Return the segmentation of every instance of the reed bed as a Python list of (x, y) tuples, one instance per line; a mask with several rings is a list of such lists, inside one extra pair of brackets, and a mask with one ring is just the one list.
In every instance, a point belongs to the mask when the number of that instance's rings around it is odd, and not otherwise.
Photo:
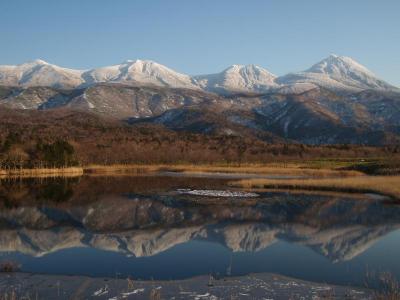
[(400, 200), (400, 176), (360, 176), (358, 177), (328, 178), (314, 179), (294, 179), (290, 180), (276, 179), (247, 179), (231, 182), (230, 185), (238, 187), (247, 188), (285, 189), (307, 190), (316, 191), (349, 192), (350, 193), (375, 193), (390, 197), (397, 200)]
[(358, 171), (348, 170), (320, 169), (307, 168), (303, 165), (297, 164), (283, 164), (271, 164), (267, 165), (263, 164), (229, 165), (197, 165), (183, 164), (169, 165), (165, 164), (153, 165), (109, 165), (111, 166), (94, 165), (88, 166), (84, 168), (85, 173), (140, 173), (165, 171), (185, 173), (203, 173), (207, 172), (212, 173), (237, 173), (254, 174), (277, 175), (288, 175), (314, 177), (327, 177), (360, 176), (364, 174)]
[(46, 168), (24, 169), (14, 169), (0, 170), (0, 177), (37, 177), (60, 176), (81, 176), (84, 172), (83, 168), (79, 167), (67, 167), (63, 168)]
[(116, 165), (91, 165), (84, 167), (84, 173), (95, 174), (123, 174), (128, 173), (135, 174), (146, 173), (157, 172), (161, 170), (164, 165), (150, 165), (128, 164), (126, 165), (118, 164)]

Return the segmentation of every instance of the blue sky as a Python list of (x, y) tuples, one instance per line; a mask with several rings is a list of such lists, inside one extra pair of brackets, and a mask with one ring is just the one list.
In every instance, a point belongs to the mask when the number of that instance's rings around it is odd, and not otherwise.
[(0, 5), (0, 64), (17, 64), (38, 58), (63, 66), (83, 69), (119, 63), (128, 59), (152, 59), (187, 74), (198, 74), (218, 72), (232, 64), (257, 64), (278, 75), (305, 69), (332, 53), (351, 56), (389, 82), (400, 87), (400, 0), (394, 0), (290, 0), (250, 0), (246, 1), (224, 0), (129, 0), (64, 0), (1, 0)]

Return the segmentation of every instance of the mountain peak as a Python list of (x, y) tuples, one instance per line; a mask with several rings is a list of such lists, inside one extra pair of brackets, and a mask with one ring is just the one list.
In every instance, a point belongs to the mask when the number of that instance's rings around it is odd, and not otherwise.
[(41, 59), (37, 59), (33, 61), (36, 63), (41, 64), (49, 64), (47, 62)]
[(193, 83), (191, 77), (185, 74), (179, 73), (165, 66), (153, 61), (149, 60), (135, 59), (137, 60), (127, 60), (118, 65), (110, 66), (89, 70), (82, 75), (86, 84), (92, 84), (100, 82), (118, 82), (160, 86), (164, 87), (198, 89)]
[(34, 60), (26, 63), (24, 64), (39, 65), (48, 65), (50, 64), (45, 61), (40, 59), (36, 59)]
[(278, 82), (285, 84), (311, 83), (334, 90), (347, 90), (356, 91), (368, 89), (387, 90), (392, 90), (394, 87), (381, 80), (372, 72), (352, 58), (345, 56), (340, 56), (332, 53), (331, 55), (317, 63), (303, 72), (289, 74), (278, 79)]
[(257, 65), (253, 64), (241, 65), (243, 64), (233, 64), (224, 70), (223, 72), (232, 71), (259, 71), (266, 72), (274, 76), (272, 73), (265, 69)]
[(340, 56), (335, 54), (331, 54), (330, 56), (322, 60), (304, 72), (321, 73), (335, 75), (349, 75), (349, 73), (361, 73), (371, 77), (376, 77), (373, 73), (365, 67), (350, 57), (344, 56)]
[(332, 53), (331, 52), (330, 57), (336, 58), (340, 56), (334, 53)]
[(245, 65), (234, 64), (219, 73), (206, 75), (196, 76), (195, 78), (201, 87), (209, 91), (216, 92), (264, 92), (276, 86), (275, 80), (276, 76), (271, 73), (267, 70), (253, 64)]
[(134, 60), (127, 60), (119, 64), (88, 70), (75, 70), (57, 66), (40, 59), (35, 60), (18, 65), (10, 65), (0, 66), (0, 85), (38, 86), (75, 87), (82, 85), (86, 86), (102, 82), (117, 82), (158, 86), (176, 88), (203, 89), (207, 91), (224, 93), (237, 92), (263, 93), (272, 89), (290, 85), (296, 85), (296, 91), (300, 87), (315, 85), (338, 91), (357, 91), (369, 89), (386, 90), (396, 90), (396, 88), (386, 83), (352, 58), (335, 54), (330, 55), (303, 72), (289, 74), (278, 78), (267, 70), (254, 64), (233, 64), (219, 73), (196, 76), (191, 76), (177, 72), (168, 67), (151, 60), (138, 59)]
[(140, 59), (137, 59), (133, 60), (127, 60), (122, 63), (131, 64), (157, 64), (157, 63), (151, 60), (144, 60)]
[(11, 66), (0, 66), (0, 84), (10, 86), (14, 86), (29, 87), (34, 86), (53, 87), (74, 88), (82, 84), (81, 71), (59, 67), (59, 66), (50, 64), (45, 61), (40, 59), (36, 59), (22, 64)]
[(243, 68), (245, 66), (243, 65), (237, 64), (233, 64), (229, 66), (230, 67), (225, 68), (223, 72), (231, 70), (238, 70)]

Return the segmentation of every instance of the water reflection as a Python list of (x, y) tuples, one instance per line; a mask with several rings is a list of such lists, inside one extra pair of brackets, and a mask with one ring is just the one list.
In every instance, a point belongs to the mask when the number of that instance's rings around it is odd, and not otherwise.
[[(244, 274), (248, 272), (273, 271), (308, 279), (323, 279), (338, 282), (345, 272), (347, 281), (355, 274), (360, 277), (366, 264), (372, 263), (381, 268), (387, 265), (379, 262), (388, 259), (384, 253), (388, 250), (384, 243), (391, 243), (391, 248), (399, 249), (399, 239), (387, 235), (400, 227), (400, 207), (372, 199), (355, 199), (344, 196), (330, 195), (297, 195), (282, 193), (263, 193), (257, 198), (244, 198), (236, 199), (201, 196), (178, 193), (181, 188), (226, 189), (226, 179), (153, 177), (84, 178), (69, 180), (58, 180), (1, 182), (0, 195), (3, 207), (0, 211), (0, 249), (3, 258), (20, 260), (25, 271), (113, 276), (116, 268), (125, 275), (130, 275), (133, 271), (138, 278), (182, 278), (217, 270), (222, 273), (228, 268), (232, 268), (232, 274)], [(355, 260), (374, 245), (378, 245), (367, 258), (354, 265)], [(395, 256), (389, 263), (395, 273), (400, 271)], [(314, 277), (328, 268), (331, 273)], [(228, 266), (235, 254), (235, 267)], [(308, 265), (299, 268), (307, 260)], [(349, 271), (350, 266), (355, 270)]]

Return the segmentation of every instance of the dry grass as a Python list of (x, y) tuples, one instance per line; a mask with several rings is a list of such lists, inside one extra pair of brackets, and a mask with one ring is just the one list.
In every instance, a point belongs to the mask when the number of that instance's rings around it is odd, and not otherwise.
[(357, 177), (330, 178), (314, 179), (296, 179), (292, 180), (272, 179), (249, 179), (232, 182), (231, 185), (247, 188), (288, 189), (323, 191), (369, 193), (376, 193), (388, 196), (398, 200), (400, 199), (400, 176), (361, 176)]
[(362, 173), (358, 171), (353, 171), (313, 168), (308, 168), (302, 164), (279, 164), (248, 164), (239, 166), (237, 165), (197, 165), (183, 164), (169, 165), (165, 164), (153, 165), (112, 165), (108, 166), (92, 165), (84, 168), (85, 172), (90, 173), (140, 173), (166, 171), (186, 173), (203, 173), (207, 172), (212, 173), (239, 173), (254, 174), (277, 175), (307, 176), (316, 177), (332, 177), (355, 176), (360, 176)]
[(350, 177), (359, 176), (364, 174), (358, 171), (348, 170), (336, 170), (333, 168), (325, 168), (315, 167), (306, 163), (270, 163), (268, 164), (244, 164), (240, 166), (233, 164), (206, 164), (202, 165), (186, 164), (154, 164), (144, 165), (140, 164), (100, 165), (90, 165), (82, 168), (78, 167), (65, 168), (31, 169), (24, 169), (0, 170), (0, 178), (12, 176), (25, 177), (67, 176), (79, 176), (85, 173), (97, 175), (114, 175), (154, 173), (164, 171), (176, 172), (189, 174), (192, 173), (237, 173), (267, 175), (280, 175), (312, 177)]
[(79, 176), (83, 175), (83, 168), (79, 167), (67, 167), (65, 168), (48, 168), (26, 169), (18, 169), (0, 170), (0, 178), (5, 177), (41, 177), (62, 176), (66, 177), (73, 176)]
[(130, 164), (124, 165), (120, 164), (122, 165), (91, 165), (84, 167), (84, 171), (85, 173), (96, 174), (110, 174), (117, 173), (115, 174), (122, 173), (133, 173), (135, 174), (142, 173), (159, 172), (162, 165), (148, 165)]

